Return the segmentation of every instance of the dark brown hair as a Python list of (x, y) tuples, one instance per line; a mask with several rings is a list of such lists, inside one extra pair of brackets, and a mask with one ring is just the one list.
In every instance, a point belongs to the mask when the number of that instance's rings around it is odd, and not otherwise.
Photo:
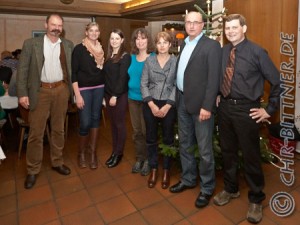
[(154, 51), (155, 48), (154, 47), (151, 35), (149, 33), (145, 28), (139, 28), (133, 31), (135, 32), (132, 33), (131, 42), (131, 53), (134, 54), (138, 54), (139, 52), (139, 50), (136, 45), (136, 40), (138, 37), (138, 35), (141, 35), (142, 37), (147, 39), (147, 52), (148, 54)]
[(62, 21), (63, 23), (64, 21), (64, 20), (62, 16), (60, 14), (56, 13), (51, 13), (53, 14), (49, 14), (46, 18), (46, 22), (48, 25), (49, 20), (52, 16), (56, 16), (60, 18)]
[[(124, 38), (124, 40), (121, 44), (117, 54), (112, 57), (113, 63), (117, 63), (122, 57), (123, 55), (126, 51), (125, 46), (124, 44), (125, 40), (123, 32), (119, 29), (113, 29), (110, 34), (115, 33), (119, 35), (123, 40)], [(112, 53), (113, 53), (113, 49), (111, 45), (110, 44), (110, 39), (109, 37), (108, 48), (107, 57), (106, 61), (111, 59)]]

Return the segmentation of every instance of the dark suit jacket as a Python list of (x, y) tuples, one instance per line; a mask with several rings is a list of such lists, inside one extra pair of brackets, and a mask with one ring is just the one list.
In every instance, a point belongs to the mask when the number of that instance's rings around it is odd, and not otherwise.
[[(44, 40), (44, 36), (40, 37), (34, 38), (29, 39), (24, 42), (20, 59), (17, 71), (17, 94), (20, 99), (20, 97), (29, 96), (30, 108), (32, 111), (36, 107), (38, 95), (40, 89), (41, 81), (41, 75), (44, 62), (43, 48)], [(71, 56), (73, 48), (74, 47), (72, 42), (63, 38), (61, 38), (65, 53), (68, 73), (69, 83), (68, 85), (71, 93), (72, 93), (71, 72)]]
[[(215, 104), (216, 97), (219, 89), (219, 82), (221, 67), (221, 49), (220, 45), (217, 41), (210, 39), (203, 35), (198, 42), (193, 52), (192, 53), (184, 73), (184, 100), (187, 111), (192, 114), (199, 114), (201, 108), (211, 112), (213, 111)], [(185, 45), (185, 41), (181, 47), (183, 49)], [(179, 57), (178, 63), (179, 62), (181, 54)]]

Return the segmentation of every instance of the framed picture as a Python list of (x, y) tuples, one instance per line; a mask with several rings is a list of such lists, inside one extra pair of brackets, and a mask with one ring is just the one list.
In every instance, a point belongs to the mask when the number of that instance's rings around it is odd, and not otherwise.
[(33, 30), (32, 33), (32, 37), (38, 37), (42, 36), (47, 32), (44, 30)]

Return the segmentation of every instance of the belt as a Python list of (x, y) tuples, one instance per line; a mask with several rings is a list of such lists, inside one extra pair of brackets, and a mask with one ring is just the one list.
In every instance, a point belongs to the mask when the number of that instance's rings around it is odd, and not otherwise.
[(183, 96), (184, 92), (178, 89), (177, 89), (179, 93), (181, 93)]
[(62, 80), (60, 81), (59, 81), (51, 83), (41, 82), (41, 87), (49, 89), (55, 88), (63, 84), (65, 82)]
[(259, 100), (254, 101), (246, 99), (237, 99), (227, 98), (221, 97), (221, 101), (226, 102), (230, 104), (238, 105), (241, 104), (250, 104), (259, 103)]

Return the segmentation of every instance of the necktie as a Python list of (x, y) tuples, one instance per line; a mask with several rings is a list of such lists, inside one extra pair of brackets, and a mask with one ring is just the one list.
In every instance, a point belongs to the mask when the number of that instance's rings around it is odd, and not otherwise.
[(231, 90), (232, 76), (233, 78), (234, 71), (235, 53), (236, 48), (234, 46), (231, 51), (229, 57), (228, 63), (226, 67), (225, 74), (223, 80), (223, 82), (221, 88), (221, 92), (223, 96), (223, 97), (227, 97), (229, 94)]

